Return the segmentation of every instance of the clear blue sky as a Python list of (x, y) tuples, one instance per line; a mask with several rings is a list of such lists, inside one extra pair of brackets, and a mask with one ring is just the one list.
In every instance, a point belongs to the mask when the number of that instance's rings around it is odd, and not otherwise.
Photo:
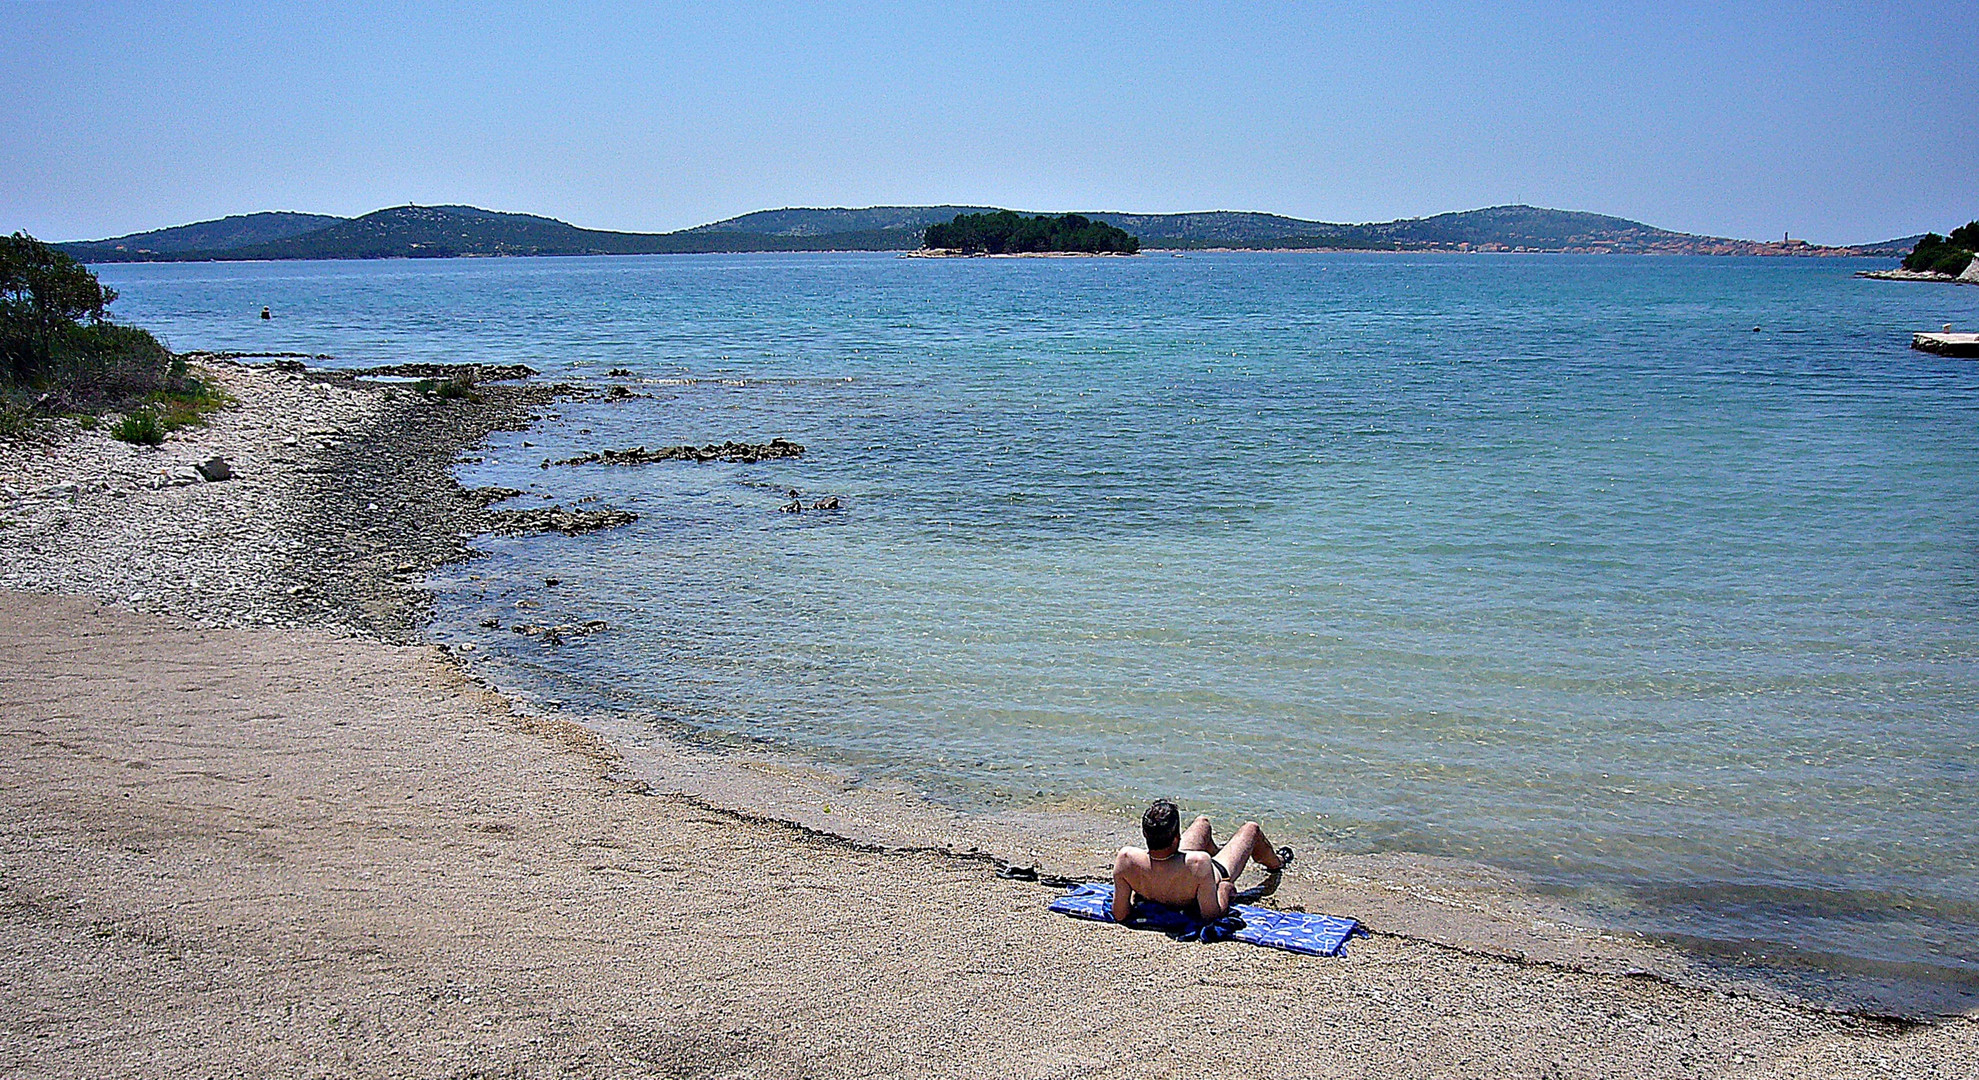
[(394, 204), (454, 202), (554, 216), (590, 227), (666, 231), (760, 208), (967, 202), (1039, 210), (1260, 210), (1334, 221), (1381, 220), (1512, 202), (1613, 213), (1684, 231), (1842, 243), (1882, 239), (1979, 218), (1979, 3), (1599, 5), (1105, 4), (474, 4), (92, 3), (0, 0), (0, 226), (58, 240), (92, 238), (263, 209), (355, 214)]

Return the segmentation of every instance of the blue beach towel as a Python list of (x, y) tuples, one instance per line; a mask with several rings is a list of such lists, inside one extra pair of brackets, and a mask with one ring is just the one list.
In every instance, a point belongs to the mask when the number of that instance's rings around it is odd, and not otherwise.
[[(1309, 955), (1335, 956), (1343, 953), (1346, 940), (1360, 928), (1356, 919), (1276, 910), (1249, 905), (1237, 905), (1222, 920), (1204, 921), (1191, 914), (1163, 905), (1144, 900), (1137, 902), (1128, 925), (1135, 928), (1158, 930), (1178, 939), (1205, 942), (1232, 940)], [(1078, 918), (1111, 922), (1112, 885), (1103, 883), (1080, 884), (1049, 904), (1050, 910)]]

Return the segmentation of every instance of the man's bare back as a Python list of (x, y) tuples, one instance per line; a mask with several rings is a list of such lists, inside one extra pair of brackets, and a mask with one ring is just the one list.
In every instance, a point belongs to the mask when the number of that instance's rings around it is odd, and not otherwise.
[(1227, 914), (1236, 896), (1235, 882), (1252, 858), (1276, 875), (1292, 857), (1290, 848), (1274, 850), (1255, 821), (1243, 823), (1227, 844), (1219, 846), (1214, 839), (1209, 818), (1198, 816), (1186, 830), (1178, 830), (1179, 814), (1172, 803), (1158, 799), (1144, 815), (1143, 829), (1149, 848), (1123, 847), (1114, 861), (1113, 918), (1122, 923), (1129, 918), (1136, 895), (1191, 912), (1210, 921)]

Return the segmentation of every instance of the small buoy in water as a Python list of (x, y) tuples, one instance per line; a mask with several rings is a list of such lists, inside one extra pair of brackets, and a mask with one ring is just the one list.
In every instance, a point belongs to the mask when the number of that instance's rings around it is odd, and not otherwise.
[(1752, 328), (1752, 332), (1756, 333), (1761, 332), (1761, 326), (1755, 326)]
[(271, 308), (264, 306), (261, 313), (260, 318), (264, 320), (268, 320), (272, 319)]

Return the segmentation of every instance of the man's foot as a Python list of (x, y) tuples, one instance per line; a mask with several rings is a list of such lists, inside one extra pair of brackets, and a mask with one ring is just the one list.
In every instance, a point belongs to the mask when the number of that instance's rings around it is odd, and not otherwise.
[(1295, 855), (1293, 850), (1288, 846), (1277, 848), (1276, 854), (1280, 861), (1279, 866), (1267, 868), (1268, 872), (1274, 875), (1280, 875), (1293, 862)]

